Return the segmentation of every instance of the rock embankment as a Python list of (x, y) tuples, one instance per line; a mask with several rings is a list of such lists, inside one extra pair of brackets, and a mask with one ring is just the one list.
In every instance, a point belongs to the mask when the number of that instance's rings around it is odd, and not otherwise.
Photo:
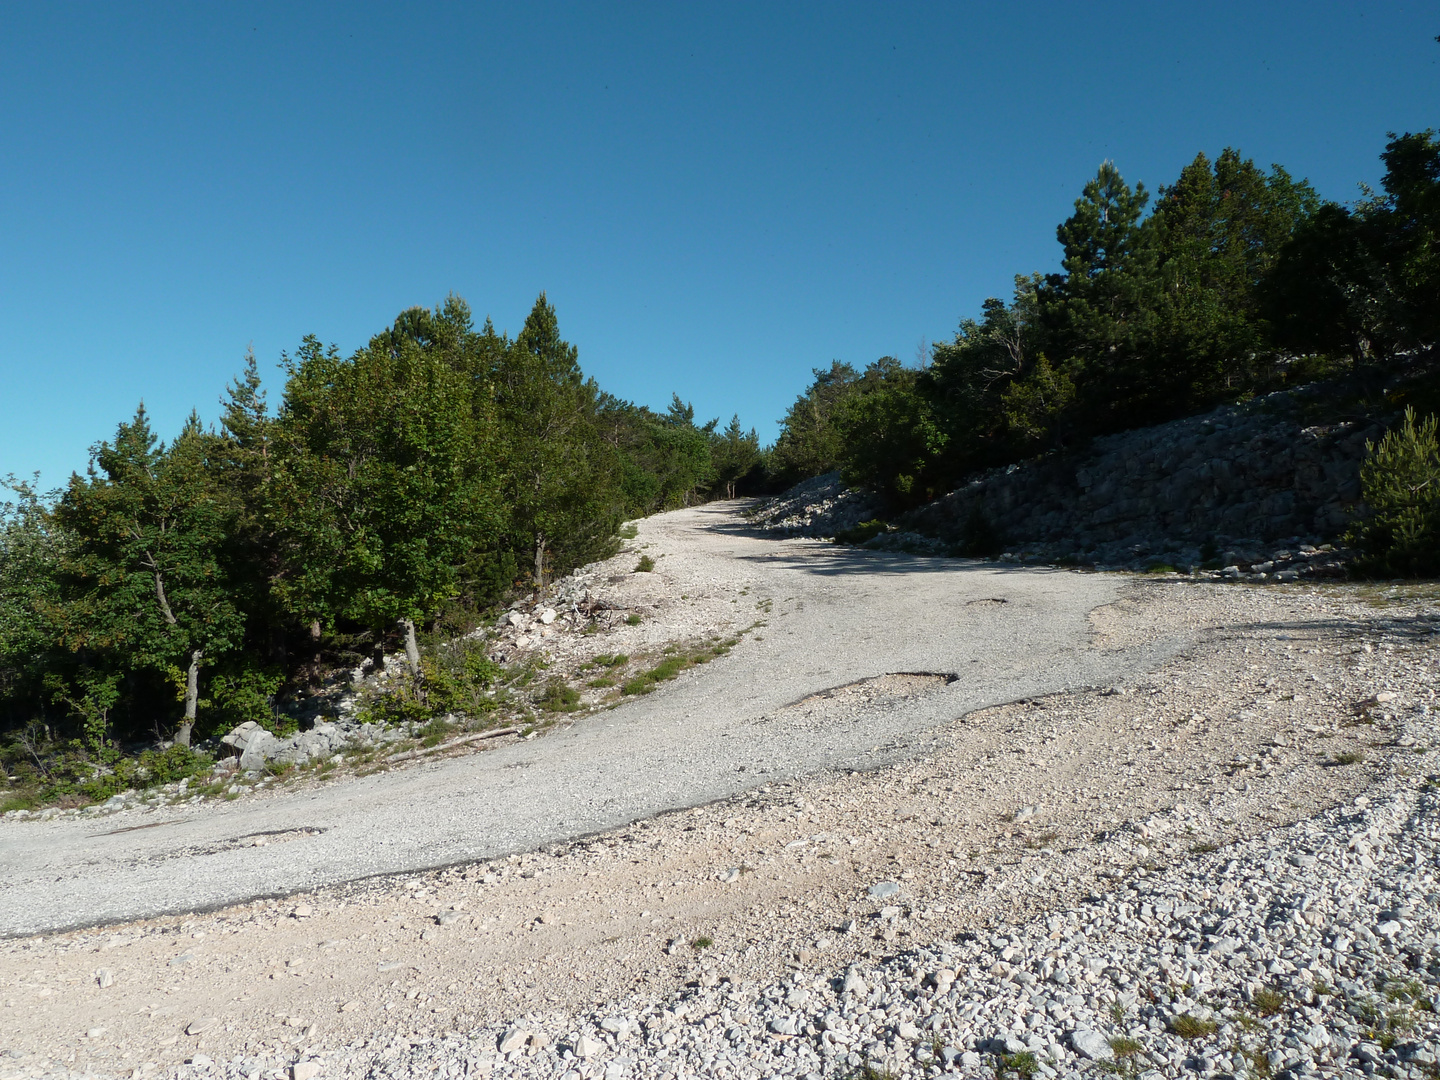
[(1058, 561), (1122, 563), (1141, 557), (1176, 565), (1202, 562), (1203, 547), (1214, 560), (1228, 549), (1255, 549), (1261, 557), (1279, 541), (1293, 547), (1320, 544), (1341, 534), (1360, 504), (1359, 468), (1368, 442), (1383, 433), (1377, 424), (1353, 421), (1314, 423), (1308, 414), (1319, 405), (1314, 391), (1290, 391), (1153, 427), (1096, 439), (1087, 450), (989, 472), (939, 500), (906, 515), (904, 527), (932, 536), (962, 542), (980, 526), (996, 531), (1008, 551), (1020, 546)]
[[(1010, 560), (1146, 569), (1159, 565), (1190, 572), (1206, 566), (1216, 576), (1254, 580), (1339, 576), (1347, 556), (1333, 544), (1362, 509), (1359, 472), (1366, 444), (1384, 433), (1378, 423), (1333, 418), (1335, 410), (1318, 389), (1289, 391), (1162, 425), (1099, 438), (1084, 449), (988, 471), (938, 500), (907, 513), (863, 546), (920, 553), (1002, 555)], [(759, 505), (750, 515), (757, 528), (786, 535), (835, 536), (884, 514), (884, 507), (871, 494), (847, 489), (836, 472), (803, 483)]]

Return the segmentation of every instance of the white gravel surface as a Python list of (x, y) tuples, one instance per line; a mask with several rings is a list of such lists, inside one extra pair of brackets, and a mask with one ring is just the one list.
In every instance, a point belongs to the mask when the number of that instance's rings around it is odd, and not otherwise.
[[(323, 885), (288, 897), (0, 943), (0, 1078), (111, 1076), (272, 1080), (563, 1076), (567, 1080), (872, 1076), (1433, 1076), (1437, 1065), (1440, 920), (1435, 639), (1440, 620), (1433, 589), (1236, 586), (1057, 573), (1109, 590), (1082, 618), (1083, 652), (1123, 666), (1113, 678), (964, 713), (937, 708), (956, 687), (939, 664), (877, 665), (755, 708), (713, 739), (842, 748), (848, 757), (746, 778), (717, 801), (583, 836), (418, 873)], [(990, 573), (964, 606), (1008, 613), (1030, 574)], [(761, 637), (722, 662), (738, 673), (784, 645), (781, 591)], [(778, 550), (819, 579), (832, 552), (785, 542)], [(288, 806), (367, 790), (350, 780), (328, 789), (259, 799)], [(216, 863), (172, 856), (164, 868), (196, 889)], [(693, 688), (688, 675), (641, 703), (656, 718)], [(378, 779), (395, 785), (498, 756), (498, 752)], [(293, 828), (272, 845), (302, 853), (324, 836)], [(10, 838), (67, 822), (26, 822), (0, 831), (7, 860)], [(900, 625), (940, 625), (923, 592), (909, 601), (928, 620)], [(915, 578), (864, 554), (902, 590)], [(835, 630), (833, 665), (850, 664), (845, 635)], [(85, 867), (65, 867), (72, 890), (85, 889)], [(553, 735), (513, 748), (533, 756)], [(578, 722), (601, 726), (625, 710)], [(124, 813), (89, 826), (127, 825)], [(523, 784), (504, 797), (524, 805)]]
[[(704, 626), (715, 623), (714, 607), (730, 608), (733, 630), (764, 622), (728, 656), (686, 674), (662, 690), (536, 739), (405, 771), (227, 805), (149, 808), (104, 819), (0, 823), (0, 934), (25, 934), (169, 912), (189, 911), (370, 876), (438, 866), (526, 849), (732, 794), (765, 779), (902, 756), (936, 724), (993, 703), (1118, 679), (1157, 662), (1181, 643), (1173, 635), (1116, 649), (1095, 647), (1088, 613), (1119, 595), (1120, 578), (854, 551), (808, 540), (772, 541), (749, 536), (730, 508), (712, 505), (644, 520), (636, 544), (657, 560), (666, 609), (594, 646), (619, 651), (688, 635), (687, 607), (699, 607)], [(859, 710), (842, 725), (814, 727), (772, 722), (787, 705), (828, 688), (891, 672), (948, 672), (956, 678), (896, 709)], [(306, 829), (304, 843), (246, 845), (246, 837)]]

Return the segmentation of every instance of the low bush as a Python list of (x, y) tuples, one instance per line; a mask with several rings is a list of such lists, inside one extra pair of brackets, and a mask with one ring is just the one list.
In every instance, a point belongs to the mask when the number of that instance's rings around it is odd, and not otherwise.
[(1367, 444), (1367, 457), (1361, 468), (1362, 494), (1371, 515), (1355, 524), (1347, 540), (1362, 554), (1356, 568), (1365, 575), (1383, 577), (1433, 576), (1440, 573), (1440, 442), (1435, 415), (1417, 422), (1413, 409), (1407, 408), (1401, 425), (1387, 433), (1378, 444)]
[(861, 523), (849, 529), (838, 530), (835, 537), (837, 542), (853, 545), (862, 545), (876, 536), (889, 531), (890, 527), (883, 521), (877, 518)]

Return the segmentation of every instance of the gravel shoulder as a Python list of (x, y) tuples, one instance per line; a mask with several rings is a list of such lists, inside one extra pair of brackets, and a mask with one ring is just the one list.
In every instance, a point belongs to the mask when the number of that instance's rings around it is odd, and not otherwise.
[[(1042, 958), (1093, 949), (1074, 935), (1131, 894), (1170, 887), (1198, 910), (1219, 909), (1224, 867), (1285, 861), (1301, 841), (1321, 851), (1329, 814), (1349, 830), (1361, 795), (1403, 823), (1440, 760), (1430, 748), (1437, 607), (1431, 598), (1348, 588), (1223, 586), (991, 567), (839, 550), (807, 541), (753, 541), (711, 508), (645, 522), (641, 535), (676, 594), (705, 588), (768, 621), (731, 654), (642, 700), (524, 744), (360, 781), (188, 813), (183, 844), (165, 836), (172, 824), (95, 839), (51, 821), (3, 828), (3, 916), (12, 924), (134, 903), (136, 881), (184, 912), (10, 940), (0, 947), (0, 1076), (176, 1074), (278, 1078), (312, 1062), (328, 1076), (550, 1076), (805, 1075), (872, 1064), (902, 1074), (989, 1073), (997, 1040), (1063, 1074), (1085, 1065), (1072, 1043), (1090, 1000), (1102, 1020), (1119, 990), (1090, 969), (1068, 968), (1082, 999), (1027, 1026)], [(191, 851), (199, 837), (254, 835), (267, 814), (276, 829), (267, 845)], [(85, 823), (92, 832), (169, 819), (155, 814)], [(283, 897), (255, 898), (254, 883), (284, 870)], [(1106, 947), (1166, 931), (1116, 925)], [(1156, 1053), (1157, 1076), (1189, 1067)], [(356, 881), (357, 856), (383, 876)], [(333, 848), (351, 820), (371, 825)], [(935, 970), (959, 979), (937, 994)]]

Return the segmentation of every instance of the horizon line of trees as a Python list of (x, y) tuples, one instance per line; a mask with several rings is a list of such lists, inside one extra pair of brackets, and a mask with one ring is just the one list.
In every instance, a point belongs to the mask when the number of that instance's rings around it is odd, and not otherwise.
[[(987, 298), (978, 318), (963, 318), (952, 340), (933, 345), (927, 365), (912, 368), (886, 356), (860, 370), (842, 361), (814, 371), (812, 383), (788, 409), (766, 469), (777, 487), (837, 469), (848, 484), (878, 491), (896, 511), (939, 497), (975, 472), (1076, 445), (1094, 436), (1163, 422), (1264, 393), (1348, 372), (1376, 373), (1399, 359), (1428, 352), (1440, 336), (1440, 137), (1428, 130), (1388, 137), (1380, 192), (1369, 191), (1351, 207), (1321, 200), (1310, 185), (1273, 164), (1268, 172), (1230, 147), (1212, 161), (1201, 153), (1152, 199), (1143, 184), (1128, 185), (1112, 161), (1103, 163), (1056, 232), (1063, 253), (1059, 273), (1016, 275), (1012, 299)], [(1419, 404), (1432, 412), (1440, 403), (1430, 377), (1430, 398)]]
[(330, 670), (402, 646), (412, 672), (418, 671), (417, 632), (427, 628), (463, 633), (494, 603), (612, 551), (622, 521), (735, 490), (760, 464), (759, 438), (739, 423), (696, 425), (694, 409), (676, 397), (663, 415), (607, 394), (579, 366), (577, 348), (561, 338), (554, 308), (542, 293), (516, 337), (497, 333), (489, 320), (477, 331), (467, 304), (453, 295), (435, 309), (412, 308), (347, 358), (310, 335), (282, 363), (285, 379), (277, 407), (270, 407), (252, 354), (225, 396), (219, 425), (206, 428), (194, 414), (169, 442), (159, 439), (143, 406), (91, 452), (91, 466), (50, 496), (10, 478), (11, 501), (0, 503), (0, 731), (41, 725), (45, 742), (75, 740), (93, 752), (118, 743), (173, 737), (178, 743), (252, 719), (272, 725), (282, 704), (302, 696)]

